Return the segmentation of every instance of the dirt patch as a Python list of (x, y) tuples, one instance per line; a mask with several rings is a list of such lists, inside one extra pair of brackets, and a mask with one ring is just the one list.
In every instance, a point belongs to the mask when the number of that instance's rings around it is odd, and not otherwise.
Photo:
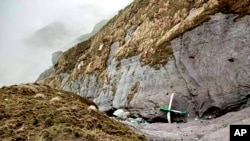
[(132, 129), (135, 129), (144, 134), (151, 140), (154, 141), (170, 141), (174, 140), (179, 141), (183, 140), (184, 141), (192, 141), (197, 140), (210, 141), (215, 140), (224, 141), (228, 141), (229, 139), (229, 126), (232, 124), (238, 124), (249, 125), (250, 123), (250, 108), (246, 108), (244, 109), (239, 111), (233, 112), (228, 113), (220, 117), (211, 119), (210, 120), (204, 119), (193, 119), (189, 118), (187, 122), (188, 123), (155, 123), (149, 124), (145, 126), (134, 125), (130, 123), (126, 122), (123, 122), (131, 126)]

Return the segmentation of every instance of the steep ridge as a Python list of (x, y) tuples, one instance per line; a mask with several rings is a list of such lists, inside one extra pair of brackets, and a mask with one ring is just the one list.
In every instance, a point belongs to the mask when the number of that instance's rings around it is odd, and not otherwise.
[(112, 140), (122, 141), (127, 140), (127, 141), (134, 140), (146, 140), (144, 136), (138, 135), (126, 126), (125, 125), (111, 119), (108, 116), (94, 108), (90, 109), (91, 105), (93, 107), (97, 106), (93, 102), (72, 93), (53, 89), (46, 85), (30, 84), (21, 84), (0, 88), (0, 101), (1, 99), (0, 108), (0, 139), (4, 141), (16, 140), (30, 140), (34, 141), (38, 140), (43, 141), (55, 141), (68, 140), (75, 141), (73, 140), (89, 141)]
[(177, 110), (187, 110), (191, 117), (197, 116), (207, 118), (216, 117), (231, 111), (238, 110), (249, 106), (250, 84), (250, 50), (249, 46), (250, 40), (250, 4), (249, 0), (236, 1), (234, 0), (136, 0), (123, 10), (106, 24), (96, 35), (63, 53), (63, 54), (55, 65), (53, 71), (48, 77), (36, 82), (47, 84), (54, 88), (74, 92), (81, 96), (91, 99), (97, 104), (102, 111), (107, 111), (113, 108), (126, 108), (135, 114), (137, 114), (149, 120), (153, 120), (157, 118), (166, 118), (165, 114), (159, 111), (159, 107), (168, 105), (171, 93), (176, 93), (173, 103), (173, 108)]

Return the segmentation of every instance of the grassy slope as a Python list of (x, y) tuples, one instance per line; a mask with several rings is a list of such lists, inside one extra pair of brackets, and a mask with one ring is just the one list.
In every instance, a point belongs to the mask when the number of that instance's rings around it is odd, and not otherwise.
[[(59, 60), (57, 65), (56, 65), (53, 73), (47, 78), (38, 83), (43, 83), (48, 84), (53, 87), (61, 88), (61, 82), (60, 77), (57, 81), (55, 78), (58, 74), (65, 73), (70, 74), (70, 80), (73, 80), (80, 75), (84, 75), (90, 73), (95, 73), (103, 78), (107, 77), (106, 61), (109, 54), (111, 44), (118, 41), (120, 46), (116, 54), (116, 58), (119, 59), (127, 58), (132, 56), (139, 55), (142, 63), (158, 68), (161, 64), (165, 64), (168, 62), (168, 58), (173, 54), (172, 48), (170, 44), (171, 40), (196, 27), (209, 20), (210, 16), (218, 12), (227, 13), (232, 13), (237, 14), (241, 17), (250, 13), (250, 7), (249, 0), (243, 0), (239, 1), (231, 0), (135, 0), (133, 3), (122, 10), (112, 19), (96, 34), (88, 40), (65, 52)], [(131, 39), (126, 42), (123, 40), (126, 35), (126, 31), (133, 25), (138, 27), (132, 35)], [(97, 50), (102, 43), (104, 45), (102, 50)], [(78, 65), (82, 63), (81, 67), (78, 69)]]
[(46, 85), (30, 84), (23, 84), (7, 87), (0, 88), (0, 140), (40, 140), (44, 141), (55, 140), (61, 141), (62, 140), (84, 140), (88, 141), (95, 140), (133, 140), (146, 140), (143, 136), (138, 135), (124, 125), (113, 120), (101, 112), (89, 111), (87, 109), (89, 105), (93, 105), (94, 103), (77, 95), (68, 92), (55, 90)]

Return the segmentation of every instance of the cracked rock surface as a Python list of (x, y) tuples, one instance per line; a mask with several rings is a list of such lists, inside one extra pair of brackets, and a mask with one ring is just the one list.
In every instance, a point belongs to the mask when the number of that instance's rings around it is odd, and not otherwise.
[[(165, 3), (161, 0), (157, 4), (153, 2), (137, 0), (115, 17), (92, 38), (65, 52), (59, 59), (52, 72), (48, 77), (37, 82), (47, 84), (54, 88), (74, 92), (95, 102), (102, 111), (108, 111), (112, 109), (126, 108), (132, 113), (151, 121), (159, 119), (166, 119), (166, 113), (160, 112), (159, 107), (168, 106), (171, 93), (175, 93), (172, 108), (176, 110), (186, 110), (190, 117), (194, 117), (211, 118), (218, 117), (229, 112), (249, 107), (250, 103), (249, 97), (250, 93), (250, 17), (248, 12), (249, 6), (249, 1), (245, 0), (238, 4), (231, 1), (215, 0), (195, 2), (187, 1), (180, 3), (169, 1)], [(144, 9), (157, 9), (158, 6), (159, 11), (152, 15)], [(169, 15), (164, 17), (164, 12), (172, 12), (177, 13), (173, 16)], [(124, 24), (124, 19), (130, 20), (130, 25), (120, 26)], [(173, 116), (174, 121), (183, 121), (179, 116)], [(168, 20), (169, 25), (162, 24), (161, 20)], [(171, 4), (179, 8), (174, 10)], [(112, 32), (116, 26), (116, 32)], [(164, 7), (169, 9), (164, 11)], [(102, 46), (101, 51), (98, 46)], [(134, 11), (137, 7), (138, 11)]]

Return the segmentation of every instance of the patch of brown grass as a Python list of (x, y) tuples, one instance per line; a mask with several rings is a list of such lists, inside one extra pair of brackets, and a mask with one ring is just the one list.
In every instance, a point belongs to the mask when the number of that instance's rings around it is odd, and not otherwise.
[(58, 74), (62, 72), (66, 72), (68, 73), (72, 72), (75, 67), (76, 64), (79, 58), (80, 57), (84, 54), (86, 54), (88, 50), (89, 49), (91, 44), (90, 40), (88, 40), (83, 42), (82, 42), (63, 53), (62, 57), (58, 60), (58, 62), (55, 66), (56, 74)]
[[(98, 111), (89, 112), (87, 108), (90, 105), (95, 105), (94, 103), (73, 93), (55, 90), (45, 85), (31, 84), (23, 84), (21, 85), (16, 85), (8, 87), (4, 87), (0, 89), (0, 101), (1, 99), (0, 108), (0, 136), (1, 140), (91, 140), (95, 141), (104, 140), (146, 140), (143, 136), (138, 135), (124, 125), (113, 120), (104, 114)], [(38, 98), (37, 95), (40, 95), (43, 94), (42, 98)], [(35, 88), (38, 93), (34, 93)], [(57, 99), (52, 102), (50, 101), (53, 99)]]

